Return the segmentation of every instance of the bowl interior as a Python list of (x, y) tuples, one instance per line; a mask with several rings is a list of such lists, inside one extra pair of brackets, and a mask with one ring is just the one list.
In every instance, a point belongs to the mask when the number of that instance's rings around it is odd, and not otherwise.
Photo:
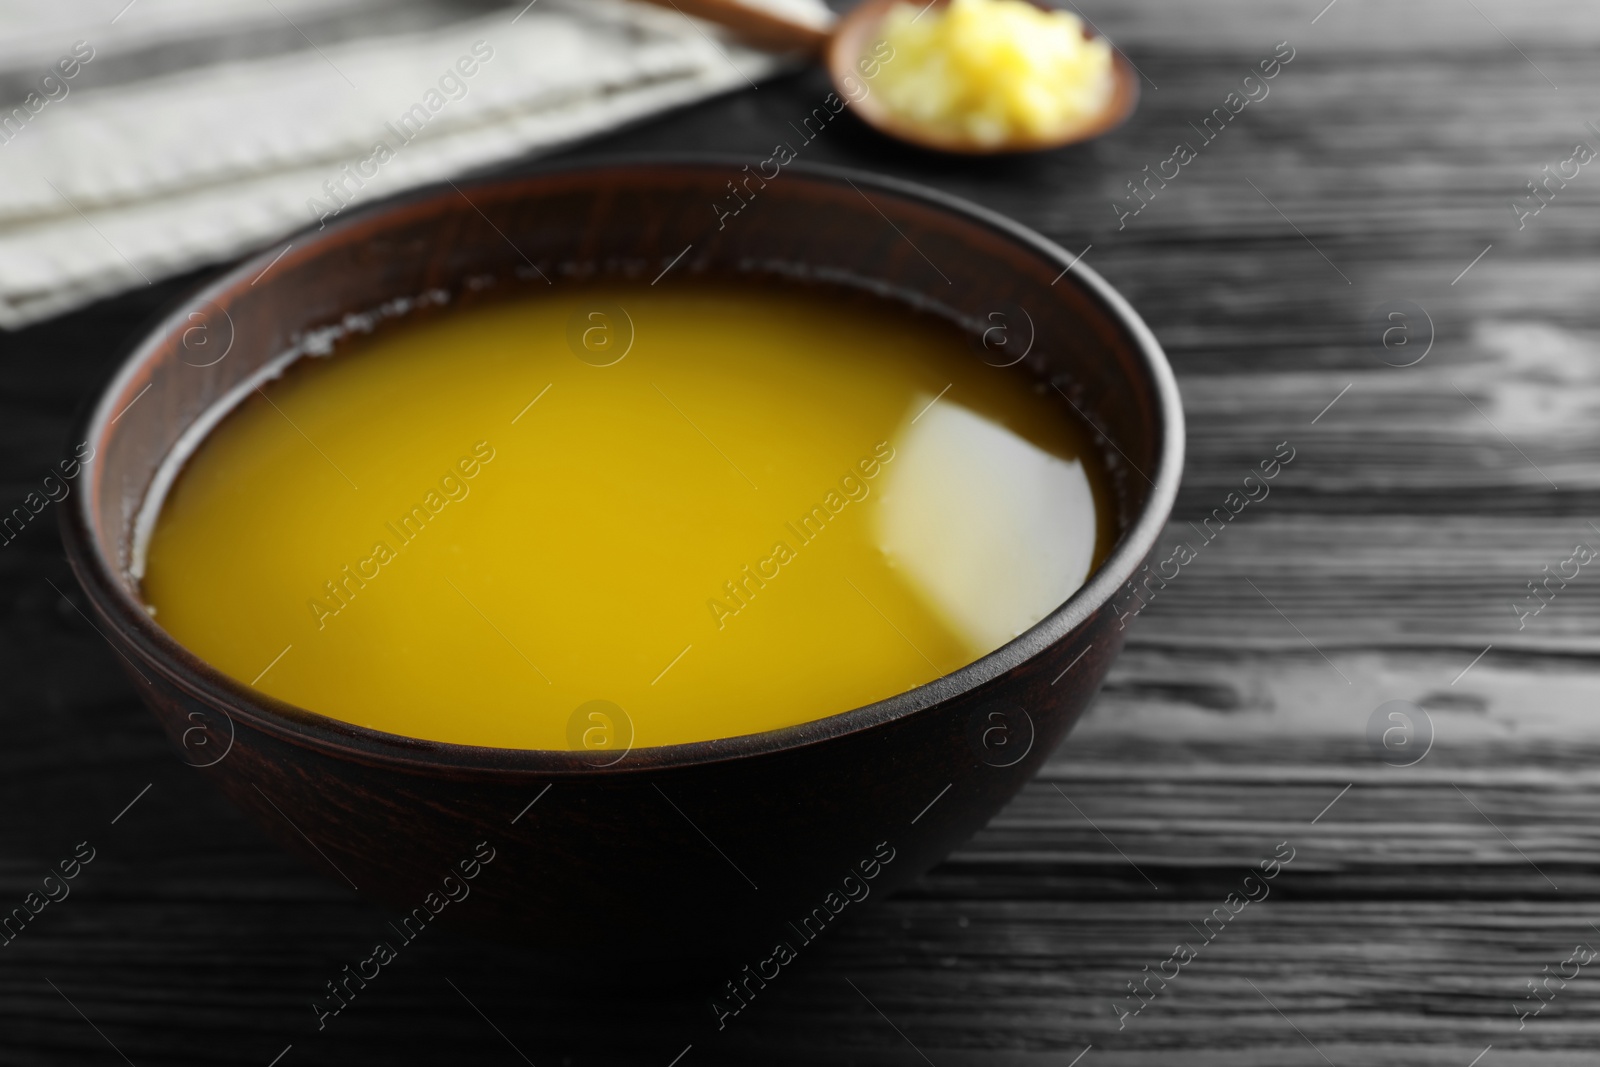
[(184, 652), (142, 612), (138, 598), (140, 541), (181, 463), (234, 401), (301, 353), (326, 351), (344, 336), (368, 332), (398, 318), (602, 277), (674, 286), (697, 278), (782, 280), (865, 290), (956, 321), (974, 338), (974, 356), (1056, 386), (1096, 432), (1114, 503), (1118, 541), (1102, 566), (1064, 606), (1012, 644), (929, 686), (924, 704), (955, 684), (971, 686), (1062, 636), (1125, 582), (1153, 543), (1175, 491), (1182, 446), (1181, 414), (1170, 373), (1153, 338), (1112, 289), (1067, 253), (1011, 222), (940, 195), (891, 181), (790, 164), (777, 171), (720, 161), (587, 166), (432, 188), (330, 221), (230, 272), (175, 310), (137, 347), (89, 417), (86, 435), (98, 453), (73, 520), (81, 523), (121, 630), (174, 672), (245, 701), (253, 694)]

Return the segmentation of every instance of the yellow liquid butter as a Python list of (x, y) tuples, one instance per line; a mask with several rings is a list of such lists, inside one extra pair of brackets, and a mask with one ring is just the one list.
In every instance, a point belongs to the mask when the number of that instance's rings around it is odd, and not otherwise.
[(345, 344), (330, 358), (303, 358), (225, 417), (189, 459), (163, 503), (148, 545), (142, 589), (159, 625), (219, 670), (286, 702), (345, 721), (415, 738), (488, 746), (549, 749), (638, 747), (722, 738), (803, 723), (886, 698), (963, 666), (1026, 630), (1080, 586), (1110, 543), (1101, 474), (1063, 400), (1015, 368), (986, 366), (956, 328), (875, 299), (786, 287), (570, 289), (440, 314)]

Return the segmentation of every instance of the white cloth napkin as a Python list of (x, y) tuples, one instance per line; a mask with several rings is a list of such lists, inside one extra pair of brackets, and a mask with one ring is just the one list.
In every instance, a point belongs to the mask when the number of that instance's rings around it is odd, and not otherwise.
[[(116, 292), (266, 245), (331, 210), (512, 157), (554, 148), (663, 110), (753, 83), (783, 67), (785, 60), (737, 45), (715, 28), (672, 11), (626, 0), (538, 0), (501, 7), (420, 0), (123, 0), (66, 5), (47, 0), (0, 0), (0, 99), (13, 101), (0, 116), (0, 201), (0, 326), (10, 330)], [(822, 26), (830, 17), (820, 0), (781, 0), (785, 12)]]

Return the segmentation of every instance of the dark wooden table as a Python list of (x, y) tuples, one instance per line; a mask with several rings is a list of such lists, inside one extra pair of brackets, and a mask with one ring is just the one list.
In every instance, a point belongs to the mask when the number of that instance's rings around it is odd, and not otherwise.
[[(1283, 441), (1296, 451), (1288, 470), (1148, 607), (1090, 716), (1010, 808), (912, 891), (861, 910), (720, 1034), (707, 1029), (704, 985), (686, 978), (604, 995), (549, 985), (513, 950), (440, 938), (420, 942), (325, 1033), (316, 1033), (309, 1002), (341, 965), (365, 955), (387, 918), (336, 883), (283, 857), (170, 751), (84, 615), (50, 521), (0, 549), (0, 906), (10, 909), (83, 840), (97, 858), (16, 940), (0, 949), (0, 1062), (7, 1064), (270, 1064), (324, 1063), (645, 1064), (728, 1064), (1145, 1065), (1337, 1064), (1548, 1065), (1593, 1062), (1600, 1039), (1600, 976), (1573, 947), (1600, 944), (1600, 670), (1600, 562), (1583, 567), (1534, 617), (1517, 618), (1530, 583), (1600, 538), (1600, 167), (1584, 167), (1519, 229), (1512, 198), (1600, 135), (1599, 11), (1578, 1), (1429, 0), (1404, 6), (1356, 1), (1234, 0), (1203, 5), (1129, 0), (1084, 8), (1148, 76), (1141, 109), (1128, 127), (1088, 147), (1011, 161), (957, 162), (908, 153), (839, 122), (804, 155), (910, 177), (1008, 213), (1078, 251), (1131, 299), (1168, 348), (1190, 416), (1189, 472), (1167, 543), (1181, 539)], [(139, 323), (197, 279), (157, 285), (0, 340), (0, 501), (7, 510), (37, 485), (67, 442), (68, 423)], [(584, 147), (577, 155), (713, 149), (761, 158), (827, 90), (814, 71), (707, 104)], [(1194, 130), (1284, 40), (1295, 57), (1210, 144)], [(1199, 151), (1121, 230), (1112, 204), (1183, 140)], [(1203, 927), (1259, 861), (1293, 849), (1267, 898)], [(1389, 700), (1409, 701), (1415, 733), (1368, 739), (1373, 714)]]

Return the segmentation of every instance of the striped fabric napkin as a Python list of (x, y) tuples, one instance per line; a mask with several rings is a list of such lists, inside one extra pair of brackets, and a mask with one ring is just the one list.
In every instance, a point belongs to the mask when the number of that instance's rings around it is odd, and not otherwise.
[[(226, 260), (357, 203), (498, 161), (554, 148), (676, 106), (749, 85), (781, 68), (786, 60), (739, 46), (710, 25), (634, 0), (479, 0), (74, 0), (0, 0), (0, 102), (0, 265), (0, 327), (11, 329), (206, 263)], [(831, 17), (821, 0), (780, 0), (787, 14), (824, 26)]]

